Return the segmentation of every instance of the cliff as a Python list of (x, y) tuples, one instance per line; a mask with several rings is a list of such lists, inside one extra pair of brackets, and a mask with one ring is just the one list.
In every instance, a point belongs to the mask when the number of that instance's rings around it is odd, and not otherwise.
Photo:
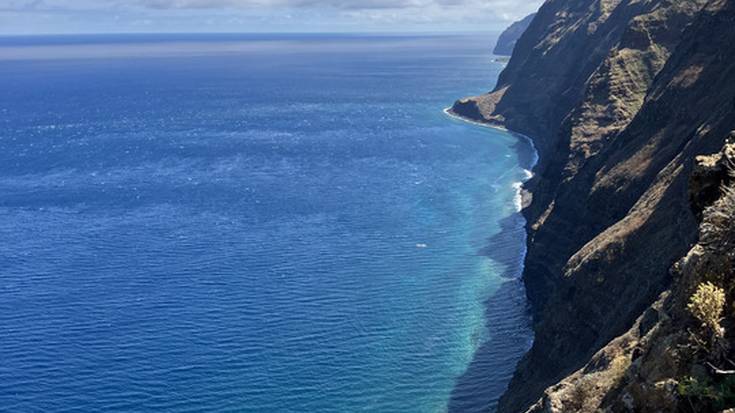
[[(585, 376), (605, 348), (626, 339), (626, 334), (646, 317), (666, 292), (678, 287), (669, 270), (698, 240), (700, 215), (690, 207), (690, 175), (697, 156), (718, 151), (735, 124), (735, 4), (725, 0), (547, 0), (519, 40), (515, 50), (492, 93), (458, 101), (452, 109), (456, 114), (479, 121), (502, 125), (533, 137), (542, 157), (527, 188), (534, 197), (524, 212), (528, 222), (528, 252), (523, 275), (533, 310), (536, 339), (530, 352), (525, 356), (500, 404), (500, 412), (520, 412), (535, 404), (554, 411), (572, 411), (576, 409), (552, 409), (559, 385), (567, 390), (575, 376)], [(609, 400), (613, 386), (601, 383), (592, 401)], [(591, 402), (585, 407), (591, 410), (612, 406)]]
[[(732, 140), (716, 155), (696, 157), (695, 168), (689, 179), (691, 211), (701, 219), (698, 233), (699, 241), (669, 269), (675, 281), (637, 319), (630, 329), (604, 346), (580, 369), (546, 390), (543, 395), (528, 411), (533, 413), (552, 412), (717, 412), (735, 406), (735, 365), (732, 361), (735, 347), (733, 302), (735, 298), (735, 193), (735, 132)], [(692, 298), (703, 283), (710, 283), (724, 292), (724, 304), (717, 305), (723, 312), (719, 318), (720, 327), (725, 334), (715, 334), (693, 317), (691, 307)]]
[(513, 23), (500, 34), (493, 52), (496, 55), (507, 56), (511, 56), (518, 40), (528, 27), (535, 16), (535, 13)]

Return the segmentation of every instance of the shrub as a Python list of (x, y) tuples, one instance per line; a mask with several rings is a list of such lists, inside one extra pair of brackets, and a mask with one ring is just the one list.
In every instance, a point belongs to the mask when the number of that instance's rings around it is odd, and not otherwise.
[(725, 302), (725, 293), (723, 289), (716, 286), (710, 282), (706, 282), (699, 285), (696, 292), (691, 297), (687, 307), (690, 313), (706, 327), (710, 329), (716, 336), (721, 336), (723, 333), (720, 323)]
[(735, 377), (730, 376), (716, 382), (709, 378), (699, 379), (692, 377), (686, 377), (678, 382), (677, 391), (679, 395), (690, 400), (691, 406), (694, 411), (720, 411), (735, 406)]

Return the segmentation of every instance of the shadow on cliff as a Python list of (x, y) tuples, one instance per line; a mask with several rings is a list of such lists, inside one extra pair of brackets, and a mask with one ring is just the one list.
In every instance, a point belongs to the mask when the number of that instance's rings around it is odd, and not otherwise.
[(517, 363), (530, 346), (532, 336), (530, 316), (528, 309), (524, 286), (521, 278), (526, 236), (524, 227), (525, 221), (519, 212), (501, 220), (501, 232), (489, 239), (486, 247), (480, 250), (479, 254), (483, 255), (502, 265), (504, 269), (501, 275), (505, 280), (498, 289), (486, 302), (486, 325), (490, 338), (477, 349), (473, 359), (464, 374), (458, 378), (451, 394), (447, 410), (451, 413), (468, 413), (493, 411), (513, 374)]

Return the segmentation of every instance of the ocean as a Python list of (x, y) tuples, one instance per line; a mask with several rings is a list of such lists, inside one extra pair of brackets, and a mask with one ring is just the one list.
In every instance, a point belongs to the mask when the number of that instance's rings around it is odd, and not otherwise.
[(534, 150), (523, 137), (455, 120), (442, 113), (457, 97), (489, 91), (504, 65), (492, 60), (490, 35), (161, 35), (0, 37), (0, 240), (0, 405), (6, 411), (329, 412), (467, 412), (492, 410), (533, 337), (520, 275), (525, 248), (524, 221), (518, 211), (518, 187), (533, 163)]

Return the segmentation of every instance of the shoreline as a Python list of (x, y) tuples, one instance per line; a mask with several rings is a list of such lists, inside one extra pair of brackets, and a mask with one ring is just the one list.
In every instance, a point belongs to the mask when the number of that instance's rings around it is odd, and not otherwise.
[(540, 157), (538, 150), (532, 138), (523, 134), (509, 129), (502, 125), (483, 122), (464, 117), (453, 112), (451, 107), (443, 108), (443, 113), (450, 118), (456, 120), (471, 124), (476, 126), (493, 129), (505, 132), (511, 135), (526, 141), (532, 149), (532, 155), (528, 166), (520, 165), (529, 173), (525, 180), (520, 181), (520, 185), (516, 188), (519, 199), (518, 206), (519, 214), (531, 204), (533, 195), (524, 185), (535, 176), (534, 168), (538, 165)]
[(471, 124), (476, 126), (498, 130), (508, 133), (514, 136), (522, 138), (527, 141), (533, 150), (534, 155), (532, 159), (531, 163), (527, 169), (533, 173), (533, 169), (538, 165), (539, 159), (539, 153), (532, 138), (519, 132), (514, 131), (502, 125), (484, 122), (471, 119), (457, 114), (452, 111), (452, 107), (443, 108), (443, 113), (450, 118)]
[[(496, 340), (513, 342), (514, 345), (523, 346), (523, 357), (529, 352), (535, 341), (535, 332), (533, 328), (533, 318), (530, 311), (530, 302), (527, 295), (524, 276), (529, 235), (527, 229), (528, 221), (522, 211), (530, 205), (532, 194), (525, 187), (526, 183), (534, 177), (534, 170), (538, 164), (540, 156), (533, 140), (528, 136), (511, 130), (501, 125), (482, 122), (467, 118), (452, 112), (450, 107), (443, 110), (444, 114), (450, 118), (484, 128), (489, 128), (505, 132), (519, 139), (514, 146), (518, 152), (519, 166), (528, 173), (526, 178), (513, 185), (517, 199), (517, 212), (504, 219), (503, 230), (489, 241), (497, 241), (516, 236), (521, 237), (517, 265), (509, 265), (510, 275), (505, 280), (502, 288), (486, 301), (486, 322), (489, 328), (504, 328), (500, 326), (492, 325), (498, 312), (507, 312), (507, 307), (500, 309), (499, 305), (508, 304), (503, 298), (513, 297), (517, 305), (523, 302), (525, 327), (509, 333), (508, 337), (498, 337), (485, 345), (491, 346)], [(469, 386), (471, 391), (477, 391), (477, 383), (482, 383), (484, 387), (494, 388), (500, 384), (503, 388), (501, 396), (507, 391), (511, 379), (504, 383), (482, 382), (487, 379), (486, 365), (491, 361), (486, 360), (487, 355), (480, 348), (475, 353), (468, 369), (460, 378), (453, 391), (460, 400), (465, 386)], [(498, 399), (482, 406), (467, 406), (453, 397), (450, 401), (449, 413), (460, 413), (472, 407), (493, 410), (497, 408)], [(527, 142), (532, 152), (530, 159), (523, 156), (522, 149), (523, 141)], [(511, 366), (511, 378), (517, 370), (517, 363)], [(524, 338), (522, 330), (527, 329), (528, 336)], [(485, 252), (488, 257), (492, 257), (491, 253)], [(524, 161), (529, 165), (523, 165)]]

